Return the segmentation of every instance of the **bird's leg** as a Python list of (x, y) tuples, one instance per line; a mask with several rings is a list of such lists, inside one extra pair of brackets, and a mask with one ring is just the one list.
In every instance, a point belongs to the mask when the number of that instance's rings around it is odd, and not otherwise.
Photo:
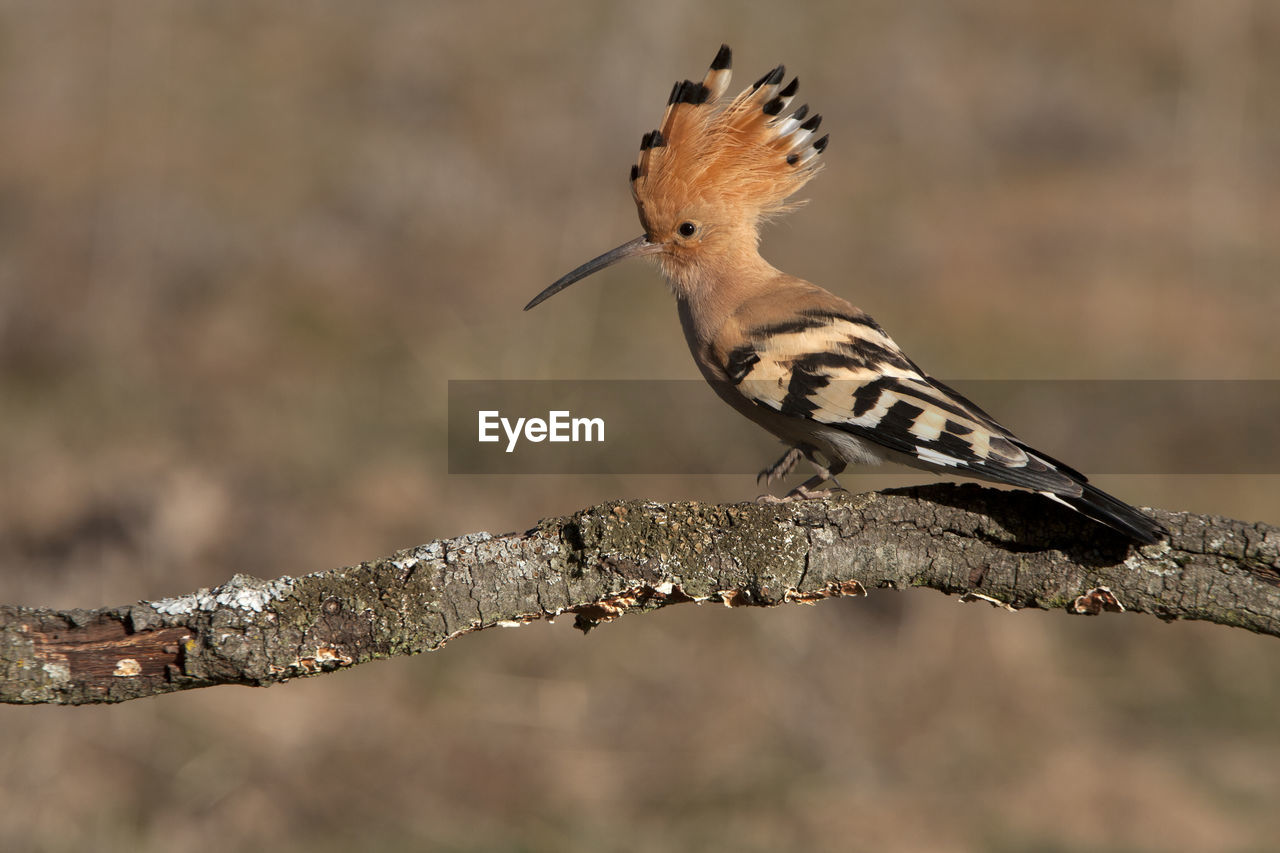
[(775, 463), (761, 471), (757, 478), (758, 486), (762, 481), (767, 489), (775, 480), (786, 476), (791, 472), (799, 461), (805, 455), (799, 446), (792, 446)]
[(829, 480), (834, 484), (834, 489), (822, 490), (823, 491), (844, 490), (835, 477), (846, 469), (846, 462), (838, 460), (825, 466), (819, 463), (812, 453), (806, 453), (805, 456), (816, 469), (815, 474), (789, 492), (786, 498), (798, 498), (807, 499), (821, 496), (821, 492), (817, 490), (818, 486)]
[(846, 469), (847, 463), (841, 460), (837, 460), (834, 464), (827, 465), (828, 474), (828, 478), (833, 485), (834, 490), (847, 491), (838, 481), (836, 477)]
[(801, 458), (807, 459), (815, 468), (815, 474), (789, 492), (781, 499), (768, 494), (762, 495), (758, 500), (762, 502), (777, 502), (794, 499), (807, 499), (820, 496), (817, 490), (820, 485), (829, 480), (833, 483), (836, 489), (844, 490), (835, 478), (846, 468), (846, 463), (840, 459), (825, 465), (818, 461), (815, 448), (804, 446), (796, 446), (791, 448), (774, 464), (760, 473), (757, 482), (764, 481), (766, 487), (776, 479), (787, 475), (792, 471)]

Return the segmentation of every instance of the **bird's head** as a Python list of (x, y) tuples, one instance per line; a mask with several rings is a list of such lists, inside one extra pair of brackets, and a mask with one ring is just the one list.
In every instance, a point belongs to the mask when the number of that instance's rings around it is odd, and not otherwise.
[(797, 78), (783, 86), (784, 66), (776, 67), (724, 107), (716, 108), (730, 81), (731, 50), (722, 45), (704, 80), (675, 83), (659, 128), (644, 135), (638, 162), (631, 168), (631, 186), (644, 234), (578, 267), (540, 293), (526, 307), (526, 311), (572, 284), (627, 257), (654, 257), (677, 295), (687, 298), (695, 289), (714, 283), (719, 272), (732, 268), (736, 259), (755, 258), (760, 222), (795, 207), (786, 200), (815, 175), (828, 137), (811, 141), (822, 119), (804, 106), (783, 116), (798, 88)]

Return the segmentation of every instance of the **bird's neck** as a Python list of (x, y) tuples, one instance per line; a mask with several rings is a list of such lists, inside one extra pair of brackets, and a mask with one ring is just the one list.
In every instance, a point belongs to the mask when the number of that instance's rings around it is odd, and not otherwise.
[(684, 270), (680, 280), (671, 282), (680, 303), (680, 316), (691, 347), (704, 347), (712, 340), (723, 323), (741, 306), (755, 297), (767, 292), (784, 275), (762, 258), (752, 245), (749, 250), (711, 256)]

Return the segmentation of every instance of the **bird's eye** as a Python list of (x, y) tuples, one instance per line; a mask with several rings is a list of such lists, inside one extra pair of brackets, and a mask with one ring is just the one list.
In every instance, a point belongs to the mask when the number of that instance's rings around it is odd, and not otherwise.
[(697, 231), (697, 227), (693, 222), (685, 221), (679, 225), (677, 230), (680, 236), (687, 238), (693, 236)]

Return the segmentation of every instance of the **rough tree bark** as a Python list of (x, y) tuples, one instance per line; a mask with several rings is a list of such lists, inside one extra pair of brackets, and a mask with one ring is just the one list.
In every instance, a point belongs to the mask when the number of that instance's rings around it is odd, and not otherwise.
[(875, 588), (929, 587), (1014, 608), (1063, 608), (1080, 613), (1126, 610), (1172, 619), (1202, 619), (1273, 635), (1280, 634), (1280, 528), (1209, 516), (1156, 511), (1172, 535), (1166, 543), (1137, 548), (1110, 531), (1034, 495), (976, 487), (939, 486), (775, 504), (702, 505), (619, 501), (543, 522), (530, 531), (499, 536), (481, 533), (437, 541), (354, 567), (265, 581), (239, 574), (220, 587), (178, 597), (107, 609), (62, 611), (0, 605), (0, 701), (70, 704), (119, 701), (214, 684), (267, 685), (381, 658), (433, 650), (464, 633), (572, 613), (583, 630), (623, 614), (692, 601), (716, 601), (732, 606), (767, 606), (864, 593)]

